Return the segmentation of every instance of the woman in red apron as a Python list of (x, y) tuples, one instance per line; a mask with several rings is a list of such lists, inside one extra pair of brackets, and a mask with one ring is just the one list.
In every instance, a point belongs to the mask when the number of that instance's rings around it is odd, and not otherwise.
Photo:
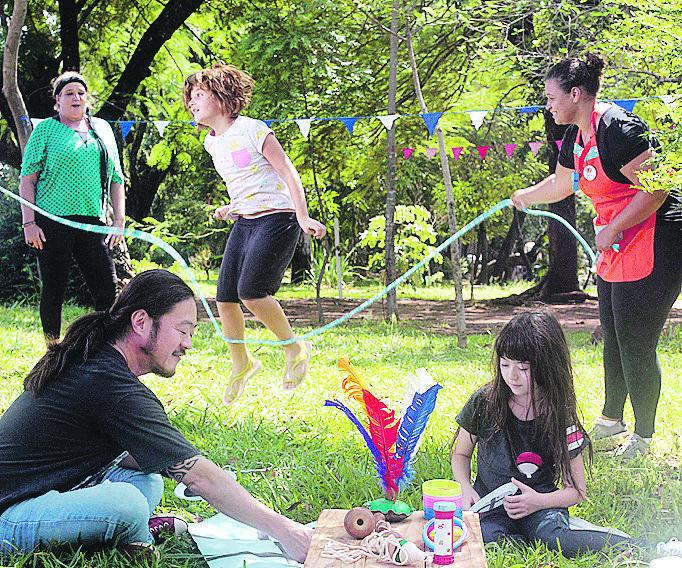
[(573, 169), (578, 175), (578, 186), (591, 200), (595, 209), (595, 241), (600, 253), (597, 268), (597, 277), (600, 317), (604, 342), (605, 406), (591, 434), (593, 441), (620, 442), (627, 431), (623, 418), (624, 401), (630, 396), (635, 418), (634, 432), (614, 454), (627, 458), (647, 453), (654, 430), (655, 416), (661, 388), (661, 373), (656, 350), (661, 331), (672, 305), (679, 294), (682, 280), (682, 213), (673, 203), (680, 198), (661, 192), (647, 193), (636, 189), (638, 172), (648, 167), (645, 163), (653, 151), (647, 125), (636, 116), (613, 104), (601, 103), (596, 101), (604, 60), (589, 52), (584, 58), (565, 59), (551, 67), (546, 76), (547, 110), (551, 112), (557, 124), (569, 124), (561, 148), (556, 173), (536, 185), (515, 192), (512, 199), (517, 208), (523, 209), (532, 204), (557, 202), (571, 195), (573, 190)]

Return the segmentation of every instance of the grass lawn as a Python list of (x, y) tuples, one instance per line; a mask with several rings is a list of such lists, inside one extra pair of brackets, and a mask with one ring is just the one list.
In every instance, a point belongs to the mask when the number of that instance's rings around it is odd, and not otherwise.
[[(467, 350), (458, 350), (452, 338), (420, 331), (405, 324), (349, 324), (317, 338), (309, 379), (291, 395), (280, 389), (283, 360), (281, 351), (263, 347), (258, 353), (265, 366), (236, 405), (226, 409), (220, 402), (230, 363), (226, 346), (214, 335), (210, 324), (201, 324), (194, 341), (194, 348), (183, 360), (175, 377), (168, 379), (153, 377), (144, 379), (166, 406), (175, 425), (209, 458), (236, 471), (239, 481), (266, 504), (302, 522), (314, 521), (322, 508), (355, 506), (380, 495), (369, 453), (351, 423), (338, 411), (323, 407), (323, 400), (341, 396), (337, 359), (346, 355), (373, 386), (373, 392), (397, 408), (402, 400), (407, 373), (422, 365), (444, 386), (416, 462), (416, 480), (401, 497), (416, 507), (420, 502), (420, 485), (423, 480), (451, 476), (448, 452), (455, 426), (453, 418), (472, 392), (488, 379), (492, 335), (472, 335)], [(616, 527), (654, 542), (682, 536), (682, 485), (680, 465), (682, 438), (682, 403), (678, 394), (682, 389), (682, 329), (666, 332), (659, 350), (664, 377), (654, 449), (651, 458), (625, 466), (597, 453), (588, 482), (588, 499), (572, 512), (592, 522)], [(44, 349), (35, 306), (0, 308), (0, 413), (20, 392), (23, 378)], [(589, 333), (574, 333), (569, 336), (575, 365), (576, 387), (588, 429), (603, 403), (601, 348), (591, 345)], [(569, 561), (541, 547), (518, 548), (491, 546), (486, 549), (490, 568), (626, 566), (612, 553), (589, 555)], [(112, 567), (127, 565), (124, 558), (111, 550), (84, 557), (81, 553), (43, 554), (15, 558), (15, 566), (73, 567), (77, 566)], [(190, 540), (181, 537), (162, 546), (162, 567), (204, 566)], [(184, 510), (188, 515), (210, 516), (214, 512), (208, 505), (178, 501), (172, 494), (173, 483), (168, 480), (162, 510)], [(83, 311), (69, 306), (64, 313), (68, 322)], [(249, 329), (249, 336), (269, 337), (263, 330)], [(630, 407), (625, 420), (633, 424)]]

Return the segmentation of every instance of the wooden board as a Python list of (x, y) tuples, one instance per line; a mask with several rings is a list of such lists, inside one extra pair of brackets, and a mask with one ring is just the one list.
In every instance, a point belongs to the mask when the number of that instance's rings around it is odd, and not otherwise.
[[(355, 568), (385, 568), (392, 564), (382, 563), (372, 559), (364, 559), (351, 564), (343, 563), (339, 560), (325, 558), (320, 555), (328, 538), (351, 545), (360, 543), (348, 535), (343, 527), (343, 523), (347, 510), (335, 509), (324, 509), (320, 515), (313, 537), (310, 549), (303, 568), (340, 568), (349, 566)], [(469, 530), (469, 537), (455, 555), (455, 561), (451, 566), (458, 568), (487, 568), (478, 514), (464, 511), (464, 519)], [(418, 545), (423, 551), (422, 533), (424, 522), (422, 511), (416, 511), (406, 520), (400, 523), (393, 523), (392, 528), (402, 533), (404, 537)], [(418, 568), (430, 568), (435, 565), (428, 559)]]

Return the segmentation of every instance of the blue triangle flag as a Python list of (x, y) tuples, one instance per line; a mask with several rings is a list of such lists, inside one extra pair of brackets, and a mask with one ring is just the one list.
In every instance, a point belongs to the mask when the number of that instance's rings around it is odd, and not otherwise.
[(344, 123), (346, 127), (351, 135), (353, 134), (353, 129), (355, 124), (359, 118), (357, 117), (340, 117), (337, 119)]
[(617, 105), (623, 108), (629, 112), (633, 111), (637, 101), (636, 99), (625, 99), (623, 100), (614, 100), (613, 102)]
[(541, 107), (537, 105), (534, 105), (530, 106), (526, 106), (518, 108), (518, 112), (522, 113), (531, 114), (537, 112), (540, 108)]
[(421, 114), (421, 115), (426, 126), (430, 136), (433, 135), (434, 132), (439, 120), (443, 114), (443, 112), (436, 112), (434, 113), (425, 113)]
[(272, 123), (273, 123), (274, 119), (268, 119), (263, 121), (269, 129), (270, 128)]
[(119, 122), (122, 137), (124, 141), (125, 140), (133, 125), (134, 125), (134, 121), (120, 121), (120, 124)]

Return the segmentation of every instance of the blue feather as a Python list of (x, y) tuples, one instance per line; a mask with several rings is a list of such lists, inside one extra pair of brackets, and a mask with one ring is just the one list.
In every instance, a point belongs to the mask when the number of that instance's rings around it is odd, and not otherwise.
[(383, 485), (387, 466), (375, 443), (366, 429), (363, 425), (350, 409), (337, 400), (325, 400), (324, 405), (334, 407), (342, 411), (351, 421), (356, 427), (364, 439), (374, 459), (378, 475)]
[(412, 402), (406, 410), (399, 427), (396, 448), (396, 458), (403, 458), (403, 471), (397, 482), (402, 486), (406, 485), (413, 477), (414, 473), (411, 467), (411, 462), (422, 437), (430, 416), (435, 407), (438, 391), (442, 388), (440, 384), (435, 384), (422, 393), (415, 392)]

